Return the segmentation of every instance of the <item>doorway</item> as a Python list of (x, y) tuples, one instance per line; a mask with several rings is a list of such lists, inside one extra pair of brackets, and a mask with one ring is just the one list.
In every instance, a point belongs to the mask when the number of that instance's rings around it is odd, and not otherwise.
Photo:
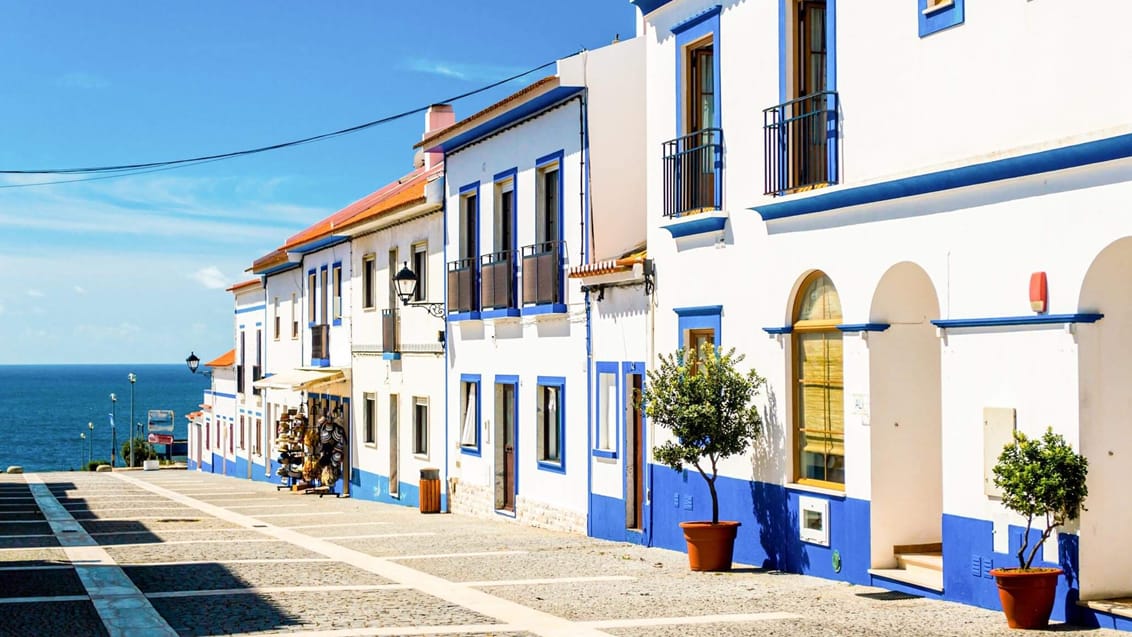
[(643, 413), (640, 407), (640, 401), (643, 388), (643, 376), (638, 373), (628, 373), (625, 378), (626, 405), (625, 414), (625, 481), (626, 529), (640, 531), (643, 527), (645, 446)]
[(399, 498), (399, 396), (391, 393), (389, 407), (389, 483), (388, 492), (391, 497)]
[(517, 414), (516, 394), (517, 390), (517, 380), (501, 382), (497, 377), (494, 393), (495, 397), (495, 429), (494, 433), (495, 447), (495, 509), (511, 512), (515, 512), (515, 502), (517, 491), (517, 467), (516, 458), (517, 432), (516, 428)]

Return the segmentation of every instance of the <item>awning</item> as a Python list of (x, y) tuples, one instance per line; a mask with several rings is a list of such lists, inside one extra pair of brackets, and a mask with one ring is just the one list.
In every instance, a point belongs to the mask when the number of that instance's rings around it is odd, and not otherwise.
[(259, 389), (278, 389), (298, 391), (345, 380), (345, 370), (336, 368), (304, 369), (303, 368), (286, 370), (254, 382), (253, 387)]

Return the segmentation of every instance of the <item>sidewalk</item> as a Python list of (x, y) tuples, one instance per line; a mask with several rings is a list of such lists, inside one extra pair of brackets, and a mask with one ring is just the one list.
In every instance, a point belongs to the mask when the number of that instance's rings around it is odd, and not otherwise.
[[(285, 633), (331, 637), (361, 635), (610, 635), (662, 637), (681, 635), (876, 635), (898, 637), (937, 635), (1012, 635), (1000, 613), (821, 579), (742, 568), (719, 574), (689, 572), (684, 554), (520, 526), (505, 520), (484, 520), (453, 515), (422, 515), (414, 509), (356, 500), (296, 495), (265, 484), (185, 471), (99, 473), (50, 473), (0, 477), (0, 614), (0, 635), (193, 635)], [(1049, 632), (1103, 636), (1123, 633), (1058, 626)]]

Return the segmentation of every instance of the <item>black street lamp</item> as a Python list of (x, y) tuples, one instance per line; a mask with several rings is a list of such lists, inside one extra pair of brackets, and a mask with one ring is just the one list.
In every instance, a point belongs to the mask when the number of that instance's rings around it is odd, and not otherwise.
[(85, 432), (80, 432), (80, 470), (83, 470), (82, 461), (82, 456), (81, 452), (82, 442), (84, 442), (86, 438)]
[(111, 420), (112, 440), (111, 455), (110, 455), (112, 467), (116, 467), (117, 437), (116, 439), (116, 406), (117, 398), (115, 393), (111, 393), (110, 398), (112, 405)]
[(88, 443), (88, 463), (93, 460), (93, 446), (94, 430), (94, 426), (93, 422), (88, 422), (88, 427), (90, 431), (90, 435)]
[(407, 267), (407, 262), (403, 262), (403, 267), (393, 278), (396, 289), (397, 296), (406, 307), (424, 307), (430, 315), (439, 318), (444, 318), (444, 303), (414, 302), (409, 301), (415, 296), (418, 283), (418, 275)]
[(135, 467), (135, 448), (136, 444), (134, 440), (135, 435), (134, 428), (134, 389), (136, 381), (136, 375), (132, 372), (128, 374), (128, 380), (130, 384), (130, 452), (129, 467)]
[(195, 374), (197, 372), (200, 361), (199, 357), (196, 356), (194, 352), (191, 352), (189, 357), (186, 358), (186, 363), (191, 373)]

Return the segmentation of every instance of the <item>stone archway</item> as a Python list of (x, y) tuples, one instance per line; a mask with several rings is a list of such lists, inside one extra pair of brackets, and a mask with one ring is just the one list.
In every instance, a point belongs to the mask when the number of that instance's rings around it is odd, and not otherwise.
[(893, 568), (897, 565), (896, 553), (937, 553), (933, 545), (942, 544), (942, 439), (940, 343), (931, 320), (939, 317), (939, 303), (934, 286), (925, 271), (914, 263), (902, 262), (891, 267), (882, 277), (874, 294), (870, 311), (870, 323), (889, 323), (887, 330), (869, 333), (871, 484), (871, 568)]
[(1127, 488), (1132, 450), (1132, 287), (1128, 280), (1132, 267), (1132, 236), (1114, 242), (1101, 251), (1089, 268), (1083, 281), (1078, 304), (1079, 312), (1102, 312), (1105, 317), (1096, 324), (1077, 326), (1079, 378), (1079, 428), (1080, 450), (1089, 460), (1087, 511), (1081, 513), (1079, 536), (1079, 582), (1081, 599), (1089, 600), (1125, 597), (1132, 593), (1132, 554), (1127, 548), (1132, 521), (1132, 507), (1128, 506)]

